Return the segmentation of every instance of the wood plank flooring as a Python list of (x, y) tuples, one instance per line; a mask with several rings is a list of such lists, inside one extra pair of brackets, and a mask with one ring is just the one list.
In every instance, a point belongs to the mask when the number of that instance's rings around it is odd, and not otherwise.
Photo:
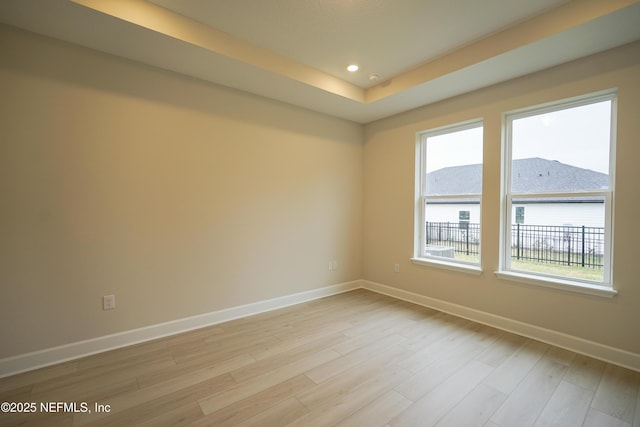
[[(617, 426), (640, 427), (640, 373), (436, 311), (363, 290), (358, 290), (130, 347), (119, 349), (0, 380), (0, 402), (37, 403), (35, 414), (0, 413), (0, 426), (334, 426), (398, 427), (405, 426), (499, 426)], [(57, 413), (41, 411), (40, 402), (77, 403), (78, 413), (59, 408)], [(96, 411), (96, 404), (102, 405), (110, 410)]]

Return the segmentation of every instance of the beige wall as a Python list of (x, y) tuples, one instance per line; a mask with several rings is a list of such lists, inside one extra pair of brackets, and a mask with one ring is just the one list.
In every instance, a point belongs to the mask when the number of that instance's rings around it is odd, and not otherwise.
[[(372, 281), (579, 337), (640, 354), (640, 276), (637, 271), (640, 260), (640, 229), (638, 222), (640, 203), (638, 188), (640, 181), (640, 42), (588, 58), (465, 95), (370, 124), (365, 127), (365, 201), (364, 208), (363, 277)], [(619, 88), (616, 188), (615, 194), (614, 281), (619, 294), (612, 299), (570, 293), (499, 280), (494, 273), (498, 266), (500, 185), (501, 112), (611, 88)], [(484, 170), (482, 218), (482, 275), (478, 276), (410, 264), (413, 248), (415, 144), (416, 132), (480, 117), (484, 118)], [(393, 273), (393, 266), (396, 262), (401, 264), (401, 273)]]
[[(6, 27), (0, 28), (0, 358), (361, 278), (363, 144), (362, 126), (238, 92)], [(118, 307), (112, 311), (101, 310), (101, 296), (115, 293)], [(327, 262), (338, 260), (338, 270), (330, 273)]]
[[(640, 354), (640, 282), (634, 265), (638, 265), (640, 229), (637, 225), (640, 146), (640, 43), (635, 44), (373, 123), (361, 126), (16, 30), (0, 25), (0, 358), (361, 278), (632, 351)], [(498, 263), (501, 112), (614, 87), (619, 88), (618, 139), (614, 276), (619, 295), (611, 300), (500, 281), (493, 275)], [(415, 132), (479, 117), (485, 119), (485, 160), (483, 216), (483, 275), (477, 276), (412, 265), (413, 231)], [(117, 298), (117, 310), (101, 311), (101, 295), (114, 293)], [(339, 261), (338, 272), (327, 271), (330, 259)], [(401, 263), (401, 273), (393, 273), (393, 263)]]

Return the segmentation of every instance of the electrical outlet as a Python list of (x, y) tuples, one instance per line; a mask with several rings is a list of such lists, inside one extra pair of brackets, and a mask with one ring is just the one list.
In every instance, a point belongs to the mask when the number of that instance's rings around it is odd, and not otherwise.
[(394, 263), (394, 271), (395, 273), (399, 273), (400, 271), (400, 266), (397, 262), (395, 265)]
[(328, 265), (328, 269), (329, 271), (333, 271), (333, 261), (329, 261)]
[(103, 296), (103, 310), (111, 310), (115, 308), (115, 295), (111, 294), (113, 295), (107, 295)]
[(332, 262), (332, 266), (334, 271), (338, 269), (338, 267), (337, 260), (333, 260)]

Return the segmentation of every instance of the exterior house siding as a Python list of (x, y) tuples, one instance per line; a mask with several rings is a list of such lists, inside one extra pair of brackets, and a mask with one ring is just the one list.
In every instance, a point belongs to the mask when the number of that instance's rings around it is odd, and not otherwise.
[[(515, 207), (525, 207), (524, 225), (537, 225), (560, 226), (569, 225), (573, 226), (604, 227), (605, 212), (603, 203), (534, 203), (518, 204), (514, 203), (511, 218), (512, 224), (516, 224)], [(429, 222), (459, 222), (459, 211), (470, 211), (469, 223), (480, 223), (480, 204), (428, 203), (426, 209)]]
[(561, 226), (565, 225), (595, 227), (604, 227), (605, 213), (605, 207), (604, 203), (538, 203), (518, 204), (514, 203), (511, 218), (512, 224), (516, 224), (515, 213), (515, 207), (524, 207), (525, 211), (523, 224), (528, 225), (538, 225)]

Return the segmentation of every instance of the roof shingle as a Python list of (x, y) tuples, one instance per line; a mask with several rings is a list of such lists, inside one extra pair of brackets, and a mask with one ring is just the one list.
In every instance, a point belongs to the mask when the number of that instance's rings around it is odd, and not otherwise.
[[(512, 167), (512, 192), (530, 193), (555, 192), (583, 190), (598, 190), (608, 188), (608, 175), (598, 172), (565, 164), (555, 160), (549, 160), (536, 157), (532, 158), (514, 160)], [(460, 166), (446, 167), (427, 174), (427, 195), (433, 195), (478, 194), (482, 192), (481, 188), (482, 164), (477, 164)]]

